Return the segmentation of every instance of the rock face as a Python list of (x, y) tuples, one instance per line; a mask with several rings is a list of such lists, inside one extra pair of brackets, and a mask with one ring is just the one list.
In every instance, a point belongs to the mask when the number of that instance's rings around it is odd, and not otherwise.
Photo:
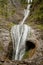
[(3, 44), (5, 47), (9, 45), (8, 44), (10, 40), (9, 33), (9, 31), (5, 29), (0, 29), (0, 38), (2, 39), (0, 39), (3, 43)]
[[(32, 36), (31, 37), (30, 36), (28, 40), (32, 42), (34, 43), (32, 44), (35, 44), (36, 49), (35, 47), (35, 52), (32, 58), (34, 59), (42, 56), (42, 52), (41, 51), (43, 47), (41, 46), (43, 46), (42, 41), (41, 39), (37, 39), (40, 37), (37, 35), (36, 36), (37, 32), (33, 31), (35, 32), (32, 32)], [(35, 35), (35, 33), (36, 33), (36, 34)]]
[[(4, 57), (6, 57), (11, 60), (12, 58), (12, 54), (13, 50), (12, 43), (10, 37), (9, 31), (7, 29), (1, 28), (0, 31), (0, 49), (1, 47), (0, 53), (0, 57), (3, 61)], [(30, 59), (29, 57), (24, 59), (24, 60), (29, 61), (29, 59), (33, 61), (34, 59), (38, 59), (37, 58), (42, 56), (43, 54), (43, 46), (42, 41), (37, 34), (39, 32), (37, 31), (38, 32), (34, 31), (34, 34), (32, 31), (30, 38), (28, 33), (27, 37), (28, 36), (26, 40), (27, 42), (28, 40), (28, 44), (26, 41), (26, 45), (27, 43), (29, 47), (29, 43), (32, 42), (32, 44), (36, 45), (35, 46), (34, 50), (35, 50), (35, 53), (33, 50), (32, 48), (32, 50), (30, 54), (30, 56), (32, 52), (33, 53), (34, 52), (34, 54), (32, 56)], [(36, 33), (35, 34), (35, 32), (36, 32)]]
[[(31, 38), (29, 38), (27, 40), (29, 43), (32, 42), (33, 44), (35, 44), (36, 48), (34, 48), (35, 49), (34, 55), (33, 54), (32, 57), (24, 60), (23, 62), (22, 60), (20, 62), (19, 61), (10, 61), (11, 60), (11, 55), (12, 55), (12, 43), (10, 39), (10, 34), (9, 34), (9, 31), (7, 30), (8, 28), (6, 29), (5, 23), (4, 23), (1, 25), (0, 26), (4, 26), (4, 28), (0, 28), (0, 65), (2, 64), (2, 65), (43, 65), (43, 30), (42, 27), (43, 27), (43, 25), (41, 24), (42, 26), (38, 26), (40, 28), (37, 30), (36, 28), (34, 34)], [(39, 21), (40, 23), (43, 23), (43, 20), (42, 20), (43, 19), (43, 15), (42, 14), (43, 12), (41, 13), (42, 10), (43, 10), (42, 5), (43, 5), (43, 0), (41, 0), (41, 2), (39, 3), (39, 4), (37, 2), (34, 1), (34, 3), (33, 6), (31, 6), (32, 9), (31, 9), (30, 15), (27, 24), (29, 23), (29, 20), (31, 24), (30, 25), (32, 24), (33, 28), (35, 27), (37, 28), (37, 25), (39, 25)], [(8, 21), (11, 21), (16, 23), (18, 23), (18, 21), (20, 21), (23, 18), (23, 11), (24, 9), (23, 8), (20, 8), (19, 10), (17, 9), (19, 7), (17, 6), (17, 8), (15, 8), (16, 11), (16, 13), (14, 13), (14, 10), (12, 15), (8, 15), (9, 17), (8, 17)], [(10, 14), (10, 12), (11, 10), (14, 9), (13, 7), (10, 7), (13, 6), (11, 4), (8, 5), (9, 13), (8, 14)], [(5, 60), (4, 62), (4, 57), (7, 56), (8, 59)], [(36, 0), (36, 1), (40, 1), (40, 0)], [(37, 9), (40, 9), (40, 11), (38, 10)], [(42, 29), (42, 30), (39, 30), (39, 29)], [(40, 3), (42, 3), (42, 5)], [(6, 60), (8, 60), (7, 62)], [(32, 23), (33, 20), (33, 23)], [(35, 4), (35, 3), (37, 3)], [(39, 6), (41, 6), (39, 7)], [(38, 8), (36, 9), (36, 8)], [(37, 15), (39, 15), (37, 16)], [(4, 19), (2, 18), (2, 19)], [(39, 18), (37, 19), (37, 18)], [(40, 19), (40, 18), (42, 18)], [(36, 35), (34, 36), (34, 35)], [(35, 38), (35, 37), (37, 37)], [(10, 0), (9, 0), (10, 1)], [(11, 5), (11, 6), (10, 6)], [(37, 5), (37, 6), (36, 6)], [(21, 10), (21, 11), (20, 11)], [(37, 10), (37, 11), (36, 10)], [(39, 11), (39, 12), (38, 11)], [(39, 14), (40, 13), (40, 14)], [(13, 14), (14, 14), (14, 15)], [(1, 16), (0, 16), (1, 17)], [(1, 20), (0, 20), (1, 21)], [(36, 24), (36, 25), (35, 24)], [(34, 25), (34, 26), (33, 25)], [(31, 53), (32, 54), (32, 53)], [(9, 60), (10, 59), (10, 60)]]
[[(10, 36), (9, 31), (3, 28), (1, 28), (0, 31), (0, 46), (1, 44), (0, 48), (1, 48), (0, 51), (3, 51), (1, 52), (0, 53), (0, 58), (1, 58), (6, 55), (6, 54), (8, 50), (8, 46), (11, 39), (10, 40)], [(2, 46), (2, 49), (1, 47)]]
[[(33, 61), (10, 61), (11, 60), (1, 61), (0, 63), (1, 65), (43, 65), (43, 58), (42, 59), (40, 57), (39, 60), (38, 59)], [(38, 61), (37, 60), (38, 60)], [(40, 60), (41, 60), (41, 61)], [(39, 61), (40, 61), (40, 62)]]

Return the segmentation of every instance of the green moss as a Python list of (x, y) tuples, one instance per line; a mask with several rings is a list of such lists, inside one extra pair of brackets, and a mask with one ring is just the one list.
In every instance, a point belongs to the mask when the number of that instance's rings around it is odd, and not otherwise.
[(23, 59), (29, 58), (29, 51), (24, 53), (26, 54), (23, 56)]
[(43, 25), (36, 25), (37, 28), (43, 30)]
[(35, 51), (35, 49), (31, 49), (31, 50), (25, 52), (24, 57), (23, 55), (23, 59), (27, 59), (32, 57)]

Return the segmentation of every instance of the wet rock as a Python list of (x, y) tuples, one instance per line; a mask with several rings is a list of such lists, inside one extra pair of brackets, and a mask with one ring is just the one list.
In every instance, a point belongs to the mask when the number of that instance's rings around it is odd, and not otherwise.
[[(43, 58), (40, 57), (39, 59), (37, 58), (35, 60), (33, 60), (30, 62), (30, 60), (27, 60), (27, 61), (19, 61), (17, 60), (17, 61), (14, 60), (14, 61), (11, 61), (11, 60), (6, 60), (6, 61), (2, 62), (2, 65), (43, 65)], [(41, 61), (40, 60), (41, 60)], [(39, 61), (40, 61), (40, 62)]]

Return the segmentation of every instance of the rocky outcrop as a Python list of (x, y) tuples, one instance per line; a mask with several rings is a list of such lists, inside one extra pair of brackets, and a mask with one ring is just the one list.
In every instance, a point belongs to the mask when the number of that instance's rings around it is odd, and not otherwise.
[[(0, 49), (0, 57), (2, 60), (5, 56), (8, 50), (8, 46), (11, 39), (10, 40), (10, 36), (9, 31), (3, 28), (1, 28), (0, 31), (0, 46), (1, 44)], [(1, 48), (1, 46), (2, 46), (2, 47)]]
[[(42, 22), (43, 20), (40, 19), (43, 19), (42, 17), (43, 17), (43, 15), (41, 14), (41, 12), (43, 8), (42, 8), (43, 0), (41, 0), (41, 1), (40, 0), (37, 0), (37, 1), (40, 1), (40, 3), (42, 3), (42, 4), (39, 4), (39, 5), (37, 4), (37, 2), (36, 2), (36, 5), (35, 4), (32, 4), (32, 6), (31, 6), (31, 12), (30, 13), (29, 19), (27, 19), (27, 21), (26, 20), (27, 24), (30, 24), (34, 28), (35, 31), (34, 34), (35, 34), (35, 36), (33, 36), (31, 38), (29, 38), (27, 40), (29, 43), (31, 42), (36, 45), (35, 46), (37, 46), (34, 48), (35, 49), (34, 55), (33, 54), (31, 58), (25, 59), (25, 61), (23, 61), (21, 60), (21, 61), (11, 61), (11, 58), (12, 58), (12, 43), (10, 37), (9, 29), (11, 29), (11, 27), (8, 26), (12, 26), (12, 24), (7, 26), (7, 24), (10, 24), (11, 22), (18, 23), (23, 18), (23, 11), (25, 10), (23, 8), (20, 8), (19, 10), (17, 9), (18, 8), (18, 5), (17, 8), (13, 8), (13, 7), (11, 7), (12, 6), (11, 3), (8, 5), (9, 13), (8, 14), (10, 14), (10, 15), (8, 15), (9, 17), (7, 19), (8, 20), (8, 23), (7, 23), (7, 21), (3, 22), (4, 23), (0, 22), (1, 25), (0, 26), (0, 64), (2, 64), (2, 65), (43, 65), (43, 24), (42, 24), (43, 22)], [(13, 12), (11, 16), (11, 11), (12, 9), (15, 9), (15, 10), (13, 10)], [(33, 51), (33, 48), (30, 54), (31, 55)], [(15, 13), (15, 10), (16, 10), (16, 13)], [(39, 16), (38, 13), (40, 13)], [(41, 23), (41, 26), (40, 26), (40, 23)], [(4, 21), (4, 19), (2, 18), (3, 20)], [(9, 23), (10, 20), (11, 22)], [(39, 11), (39, 9), (41, 10)], [(35, 39), (35, 37), (37, 38)], [(36, 6), (36, 5), (38, 5)], [(0, 17), (2, 17), (0, 16)], [(37, 25), (37, 24), (39, 24)], [(5, 58), (5, 57), (7, 57)], [(10, 2), (10, 1), (9, 1)], [(34, 2), (35, 3), (35, 2)], [(11, 5), (11, 6), (10, 5)], [(35, 6), (34, 5), (35, 5)], [(10, 7), (9, 6), (10, 6)], [(40, 6), (40, 7), (39, 7)], [(36, 9), (37, 8), (37, 9)], [(38, 9), (38, 10), (37, 9)], [(38, 15), (38, 16), (37, 15)], [(1, 21), (1, 20), (0, 20)], [(2, 23), (2, 24), (1, 23)], [(7, 27), (6, 26), (7, 26)], [(10, 59), (10, 60), (9, 60)]]
[[(36, 60), (30, 61), (32, 60), (24, 61), (11, 61), (7, 59), (6, 61), (0, 61), (0, 64), (3, 65), (43, 65), (43, 56), (41, 59), (40, 57), (38, 61), (38, 57)], [(39, 63), (39, 61), (40, 61), (40, 62)]]

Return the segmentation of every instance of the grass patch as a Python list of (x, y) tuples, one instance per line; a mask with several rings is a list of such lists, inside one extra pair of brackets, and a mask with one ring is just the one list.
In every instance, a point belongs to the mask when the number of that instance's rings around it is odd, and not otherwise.
[(43, 25), (36, 25), (37, 28), (43, 30)]
[[(42, 29), (42, 25), (37, 25), (37, 23), (43, 23), (43, 0), (41, 0), (41, 3), (40, 0), (33, 0), (33, 3), (31, 8), (30, 9), (30, 15), (28, 21), (29, 19), (29, 22), (33, 23), (32, 22), (36, 23), (37, 27), (41, 29)], [(39, 4), (38, 5), (38, 3), (39, 3)], [(36, 5), (35, 6), (35, 4), (36, 4)]]

